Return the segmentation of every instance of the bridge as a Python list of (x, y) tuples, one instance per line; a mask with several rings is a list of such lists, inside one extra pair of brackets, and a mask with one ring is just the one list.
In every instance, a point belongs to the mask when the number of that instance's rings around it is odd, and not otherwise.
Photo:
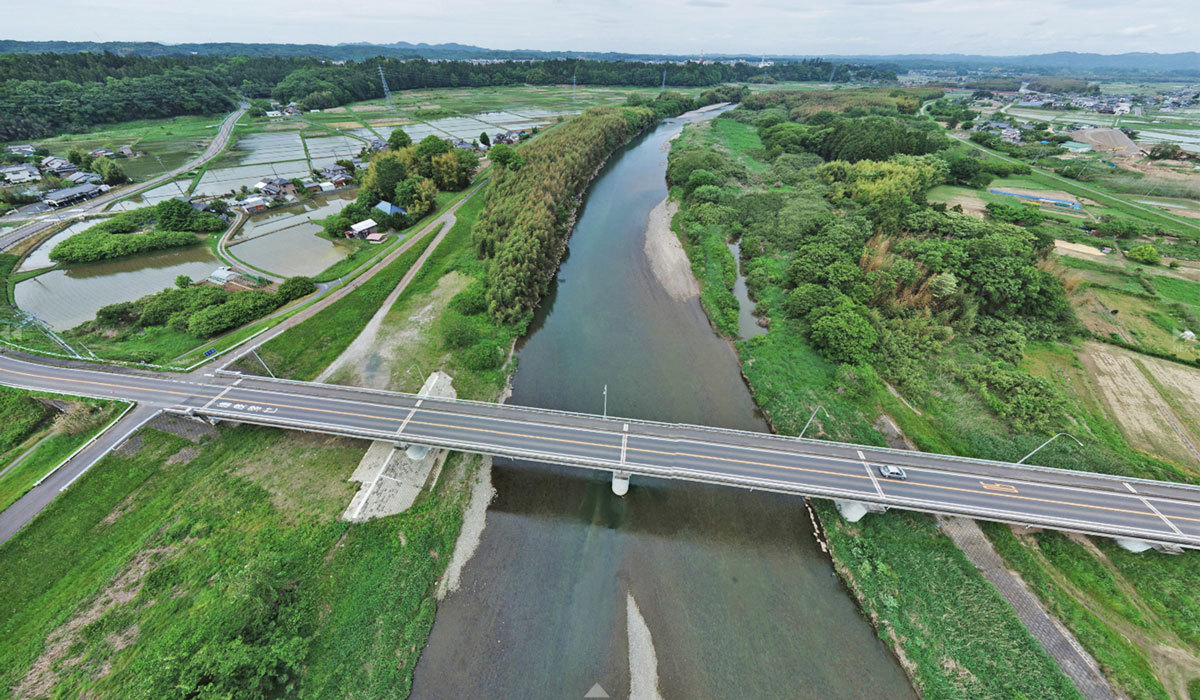
[[(833, 499), (850, 518), (889, 507), (1113, 537), (1129, 548), (1171, 551), (1200, 547), (1200, 487), (1182, 484), (750, 432), (530, 408), (260, 377), (220, 370), (204, 375), (171, 376), (39, 364), (0, 354), (0, 384), (35, 390), (129, 401), (167, 412), (213, 421), (233, 421), (610, 471), (614, 474), (614, 490), (620, 492), (633, 474)], [(902, 466), (908, 477), (903, 480), (882, 478), (879, 465)]]

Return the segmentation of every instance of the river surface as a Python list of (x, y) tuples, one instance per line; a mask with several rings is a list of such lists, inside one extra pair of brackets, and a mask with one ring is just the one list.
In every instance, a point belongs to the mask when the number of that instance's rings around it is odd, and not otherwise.
[[(413, 698), (582, 698), (596, 682), (612, 697), (628, 697), (630, 688), (625, 596), (633, 595), (652, 636), (660, 688), (666, 698), (915, 698), (904, 674), (858, 610), (817, 545), (803, 501), (796, 497), (635, 477), (626, 498), (612, 495), (609, 474), (497, 460), (491, 475), (497, 494), (489, 509), (480, 547), (464, 570), (461, 588), (440, 604), (432, 633), (415, 672)], [(557, 282), (520, 347), (512, 404), (602, 412), (606, 384), (608, 414), (763, 431), (767, 428), (744, 385), (731, 344), (715, 337), (697, 301), (676, 302), (659, 286), (644, 256), (644, 233), (650, 211), (665, 195), (666, 140), (681, 129), (683, 120), (670, 120), (614, 156), (590, 189)]]

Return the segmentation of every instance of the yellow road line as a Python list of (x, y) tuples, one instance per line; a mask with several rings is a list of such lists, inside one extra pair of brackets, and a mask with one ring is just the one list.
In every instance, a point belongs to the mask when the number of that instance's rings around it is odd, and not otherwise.
[[(702, 459), (850, 478), (867, 479), (868, 476), (813, 468), (683, 452), (655, 450), (647, 448), (629, 447), (632, 451), (669, 456)], [(999, 497), (1137, 515), (1155, 517), (1153, 513), (1096, 505), (976, 489), (906, 481), (907, 485), (955, 491), (980, 495)], [(486, 433), (506, 436), (571, 444), (618, 449), (617, 445), (544, 436), (482, 428), (413, 420), (410, 424)], [(194, 392), (189, 393), (77, 379), (62, 380), (58, 378), (21, 372), (1, 367), (0, 371), (24, 376), (52, 381), (68, 381), (114, 388), (121, 388), (191, 397), (199, 396)], [(401, 422), (397, 419), (376, 415), (275, 403), (264, 401), (247, 401), (261, 405), (346, 416), (352, 416), (384, 421)], [(1187, 521), (1200, 522), (1200, 518), (1172, 515), (1167, 517)]]

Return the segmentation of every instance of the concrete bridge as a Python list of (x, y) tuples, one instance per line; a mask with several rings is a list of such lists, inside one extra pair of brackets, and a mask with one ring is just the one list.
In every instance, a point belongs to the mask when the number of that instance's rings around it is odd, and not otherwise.
[[(1200, 548), (1200, 487), (1025, 465), (689, 425), (673, 424), (265, 378), (218, 370), (203, 376), (178, 377), (43, 365), (0, 354), (0, 385), (137, 402), (140, 410), (153, 409), (214, 421), (225, 420), (455, 450), (613, 472), (615, 492), (623, 494), (631, 474), (830, 498), (851, 520), (885, 508), (900, 508), (1113, 537), (1132, 549)], [(904, 480), (884, 478), (878, 468), (883, 465), (899, 466), (907, 472)]]

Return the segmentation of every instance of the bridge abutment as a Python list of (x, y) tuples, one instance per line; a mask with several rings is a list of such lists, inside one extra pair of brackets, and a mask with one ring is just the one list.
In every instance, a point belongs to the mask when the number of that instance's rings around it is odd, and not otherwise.
[(1152, 549), (1158, 552), (1168, 554), (1182, 554), (1183, 550), (1181, 546), (1170, 543), (1154, 542), (1131, 538), (1113, 538), (1120, 547), (1128, 551), (1135, 553), (1141, 553)]
[(886, 507), (878, 504), (838, 499), (834, 499), (835, 506), (844, 519), (850, 522), (857, 522), (868, 513), (882, 513), (886, 511)]

